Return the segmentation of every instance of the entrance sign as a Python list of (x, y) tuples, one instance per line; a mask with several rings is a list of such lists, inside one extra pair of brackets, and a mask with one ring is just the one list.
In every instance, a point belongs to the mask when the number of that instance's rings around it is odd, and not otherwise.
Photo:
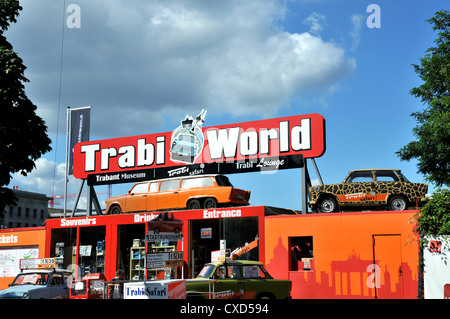
[(303, 163), (302, 159), (320, 157), (325, 151), (325, 120), (320, 114), (302, 115), (210, 127), (202, 127), (206, 112), (202, 111), (195, 119), (187, 116), (173, 132), (169, 132), (103, 140), (82, 142), (77, 144), (74, 149), (74, 177), (81, 179), (88, 179), (88, 185), (96, 185), (140, 181), (182, 175), (193, 175), (222, 172), (226, 174), (240, 172), (301, 167)]

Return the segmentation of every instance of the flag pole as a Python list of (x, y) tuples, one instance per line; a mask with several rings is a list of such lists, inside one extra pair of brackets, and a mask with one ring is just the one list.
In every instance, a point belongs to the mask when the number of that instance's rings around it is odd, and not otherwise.
[(66, 216), (67, 206), (67, 191), (68, 185), (69, 160), (69, 155), (70, 127), (70, 117), (71, 113), (70, 106), (67, 106), (67, 112), (66, 133), (66, 155), (65, 176), (65, 181), (64, 202), (64, 216)]

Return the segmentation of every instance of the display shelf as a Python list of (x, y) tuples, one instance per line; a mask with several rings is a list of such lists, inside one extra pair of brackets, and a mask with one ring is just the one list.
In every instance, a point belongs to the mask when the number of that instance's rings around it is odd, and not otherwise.
[(144, 278), (145, 264), (144, 266), (145, 251), (145, 247), (131, 247), (130, 250), (130, 275), (129, 279), (132, 280), (139, 280)]

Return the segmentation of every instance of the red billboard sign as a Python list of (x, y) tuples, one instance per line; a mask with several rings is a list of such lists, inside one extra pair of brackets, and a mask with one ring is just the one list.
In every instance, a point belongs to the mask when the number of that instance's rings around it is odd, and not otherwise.
[(320, 157), (325, 151), (325, 120), (321, 115), (317, 114), (302, 115), (248, 122), (210, 127), (202, 127), (205, 115), (202, 111), (197, 118), (187, 117), (183, 120), (178, 128), (170, 132), (77, 143), (74, 149), (74, 165), (73, 170), (75, 178), (86, 179), (91, 176), (91, 184), (113, 182), (117, 180), (126, 180), (144, 178), (143, 172), (153, 169), (166, 168), (176, 171), (190, 165), (201, 169), (205, 164), (220, 163), (240, 163), (241, 165), (256, 160), (255, 165), (266, 166), (279, 166), (281, 159), (287, 159), (291, 156), (300, 156), (304, 158), (311, 158)]

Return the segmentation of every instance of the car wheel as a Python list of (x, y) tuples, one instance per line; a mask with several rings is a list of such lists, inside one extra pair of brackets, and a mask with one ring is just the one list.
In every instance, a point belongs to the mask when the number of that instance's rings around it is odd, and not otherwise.
[(337, 208), (338, 206), (335, 199), (331, 197), (326, 197), (328, 198), (324, 198), (320, 203), (318, 207), (319, 208), (319, 212), (324, 213), (329, 213), (337, 211)]
[(116, 205), (112, 207), (110, 211), (110, 214), (113, 215), (121, 214), (122, 212), (121, 207), (117, 205)]
[(405, 210), (408, 208), (408, 204), (406, 200), (403, 196), (393, 196), (390, 200), (389, 205), (389, 209), (392, 210), (396, 211)]
[(201, 204), (199, 200), (195, 199), (192, 200), (188, 203), (188, 207), (186, 208), (193, 210), (197, 209), (201, 209)]
[(217, 204), (218, 204), (216, 199), (214, 198), (207, 198), (204, 202), (204, 208), (209, 209), (213, 208), (217, 208)]

